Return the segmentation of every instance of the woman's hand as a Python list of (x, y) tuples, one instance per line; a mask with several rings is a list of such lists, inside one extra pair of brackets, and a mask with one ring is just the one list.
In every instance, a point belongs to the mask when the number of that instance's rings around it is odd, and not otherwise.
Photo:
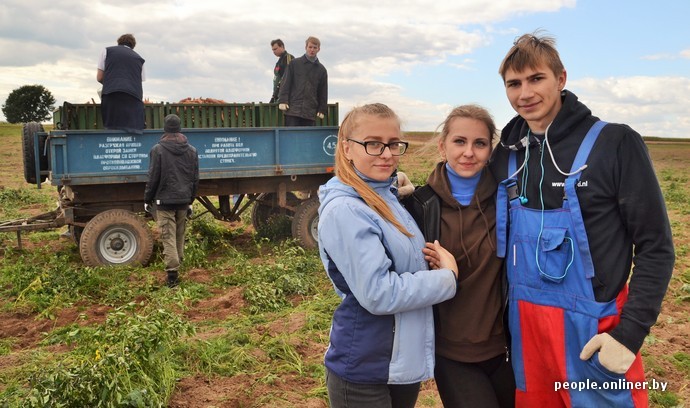
[(451, 269), (457, 280), (458, 274), (458, 267), (455, 258), (451, 253), (441, 246), (438, 240), (435, 240), (434, 243), (426, 243), (424, 248), (422, 250), (425, 256), (425, 259), (429, 264), (432, 269)]

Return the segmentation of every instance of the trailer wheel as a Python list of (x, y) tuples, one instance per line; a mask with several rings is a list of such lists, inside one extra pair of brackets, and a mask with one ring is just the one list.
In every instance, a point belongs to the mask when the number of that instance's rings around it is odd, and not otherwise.
[(79, 243), (80, 255), (85, 264), (89, 266), (138, 264), (145, 265), (149, 262), (153, 251), (153, 236), (144, 219), (127, 210), (115, 209), (101, 212), (89, 221), (84, 228)]
[[(22, 147), (24, 171), (24, 176), (27, 183), (37, 183), (37, 177), (35, 165), (34, 140), (34, 134), (38, 132), (44, 132), (43, 126), (39, 123), (35, 122), (23, 123), (22, 134)], [(42, 135), (39, 139), (39, 146), (38, 146), (40, 154), (39, 158), (40, 164), (39, 166), (41, 170), (48, 170), (48, 156), (42, 154), (43, 152), (47, 137)], [(39, 175), (41, 184), (46, 180), (46, 175)]]
[[(278, 204), (278, 198), (276, 194), (272, 193), (263, 193), (259, 195), (252, 209), (251, 216), (252, 225), (256, 231), (258, 231), (267, 224), (269, 218), (274, 215), (284, 214), (289, 216), (293, 215), (291, 211), (281, 208)], [(299, 204), (300, 200), (291, 192), (286, 192), (286, 200), (289, 205), (294, 206)]]
[(309, 249), (317, 248), (318, 242), (318, 215), (319, 201), (317, 196), (312, 197), (303, 201), (296, 210), (292, 223), (292, 235), (299, 242), (302, 247)]

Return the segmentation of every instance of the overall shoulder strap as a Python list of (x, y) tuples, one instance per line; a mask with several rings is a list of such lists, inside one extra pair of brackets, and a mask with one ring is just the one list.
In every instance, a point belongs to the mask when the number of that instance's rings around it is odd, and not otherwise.
[[(593, 146), (597, 139), (603, 127), (608, 123), (600, 120), (593, 125), (585, 136), (579, 148), (571, 168), (571, 173), (577, 171), (580, 167), (584, 166)], [(579, 173), (572, 176), (570, 177), (576, 177)]]
[(578, 197), (576, 191), (576, 185), (579, 179), (581, 172), (577, 171), (584, 165), (602, 129), (607, 123), (602, 121), (598, 121), (591, 127), (580, 146), (573, 164), (571, 172), (578, 172), (570, 176), (565, 181), (565, 192), (570, 210), (570, 214), (574, 231), (574, 235), (578, 243), (577, 248), (584, 267), (586, 277), (591, 279), (595, 273), (584, 222)]

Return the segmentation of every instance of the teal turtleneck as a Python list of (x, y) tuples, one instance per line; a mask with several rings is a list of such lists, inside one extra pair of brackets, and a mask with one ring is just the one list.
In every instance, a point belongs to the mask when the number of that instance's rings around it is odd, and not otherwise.
[(477, 172), (477, 174), (469, 178), (463, 177), (456, 173), (447, 162), (445, 166), (446, 168), (451, 190), (453, 197), (462, 205), (469, 205), (475, 193), (476, 188), (481, 177), (482, 172)]

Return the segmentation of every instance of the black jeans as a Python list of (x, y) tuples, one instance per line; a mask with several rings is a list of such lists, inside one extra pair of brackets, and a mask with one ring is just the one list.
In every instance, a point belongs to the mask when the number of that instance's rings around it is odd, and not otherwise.
[(349, 382), (343, 379), (327, 369), (326, 372), (326, 382), (331, 408), (414, 408), (416, 403), (420, 388), (420, 383), (400, 385), (378, 384), (361, 384)]
[(436, 354), (435, 381), (444, 407), (449, 408), (477, 407), (488, 408), (496, 407), (505, 408), (515, 407), (515, 381), (511, 363), (506, 361), (505, 354), (481, 362), (473, 363), (464, 363), (445, 358)]
[(311, 120), (295, 116), (287, 115), (285, 117), (285, 126), (315, 126), (315, 119)]

